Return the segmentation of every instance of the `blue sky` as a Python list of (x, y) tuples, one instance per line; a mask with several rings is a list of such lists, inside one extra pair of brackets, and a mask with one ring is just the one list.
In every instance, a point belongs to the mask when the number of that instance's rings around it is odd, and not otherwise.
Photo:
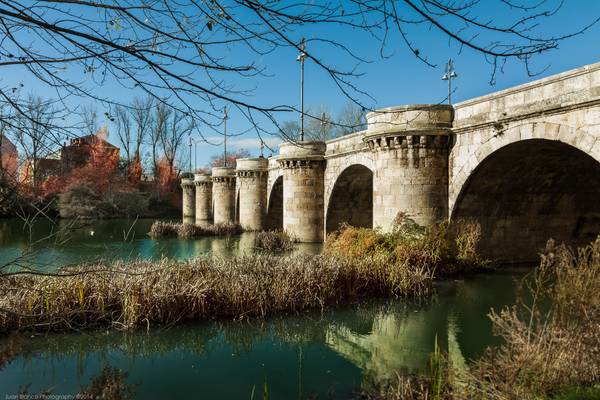
[[(535, 77), (529, 77), (523, 65), (516, 60), (510, 60), (496, 76), (495, 85), (489, 85), (492, 68), (481, 54), (467, 49), (462, 50), (434, 28), (409, 28), (409, 34), (415, 45), (437, 68), (431, 68), (417, 59), (396, 34), (389, 37), (386, 52), (391, 57), (381, 60), (378, 42), (361, 32), (338, 28), (311, 28), (296, 34), (310, 38), (320, 37), (342, 42), (358, 54), (371, 62), (358, 65), (357, 69), (362, 75), (354, 80), (354, 84), (374, 99), (361, 98), (367, 106), (375, 108), (414, 103), (439, 103), (446, 97), (447, 83), (441, 80), (445, 63), (450, 57), (454, 59), (458, 78), (455, 82), (454, 103), (588, 64), (600, 61), (600, 24), (583, 34), (561, 42), (558, 49), (537, 56), (530, 67), (534, 71), (544, 71)], [(236, 88), (253, 89), (247, 100), (263, 105), (287, 104), (299, 107), (299, 65), (296, 60), (296, 50), (285, 48), (252, 60), (265, 68), (269, 77), (253, 78), (235, 78), (228, 82)], [(600, 0), (567, 0), (562, 10), (556, 15), (542, 22), (535, 31), (543, 35), (558, 34), (577, 30), (600, 15)], [(348, 101), (325, 72), (309, 60), (305, 67), (305, 102), (307, 106), (325, 106), (336, 114)], [(477, 12), (483, 17), (501, 22), (514, 19), (519, 10), (508, 11), (499, 1), (482, 0)], [(340, 67), (349, 68), (353, 66), (350, 59), (326, 46), (315, 43), (308, 48), (316, 56)], [(5, 69), (0, 77), (0, 84), (4, 85), (23, 80), (32, 93), (51, 97), (51, 92), (30, 82), (16, 69)], [(257, 156), (260, 143), (253, 132), (230, 138), (229, 147), (235, 149), (244, 148)], [(199, 143), (196, 156), (199, 167), (205, 165), (213, 155), (222, 154), (222, 148)], [(232, 109), (228, 126), (230, 133), (247, 131), (250, 123), (241, 115)], [(99, 89), (122, 98), (133, 98), (136, 92), (109, 83)], [(221, 142), (221, 137), (207, 128), (199, 127), (212, 142)], [(277, 117), (280, 122), (300, 118), (290, 112)], [(248, 59), (248, 54), (231, 53), (224, 56), (233, 58)], [(276, 148), (278, 137), (266, 137), (267, 143)]]

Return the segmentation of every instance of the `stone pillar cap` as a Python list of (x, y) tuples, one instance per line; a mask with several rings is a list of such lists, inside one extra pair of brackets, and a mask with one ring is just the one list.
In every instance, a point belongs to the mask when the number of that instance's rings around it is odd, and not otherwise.
[(212, 177), (235, 177), (235, 169), (232, 167), (213, 167), (212, 170)]
[(448, 135), (448, 129), (452, 127), (454, 115), (454, 110), (453, 106), (445, 104), (417, 104), (413, 105), (409, 105), (390, 107), (381, 109), (368, 113), (366, 117), (368, 125), (366, 136), (375, 136), (393, 134), (420, 135)]
[(301, 142), (286, 142), (279, 145), (280, 150), (278, 160), (289, 159), (304, 159), (308, 160), (315, 159), (322, 159), (324, 156), (326, 148), (326, 143), (322, 141), (305, 141)]
[(268, 159), (263, 157), (259, 157), (255, 158), (241, 158), (236, 160), (236, 170), (240, 171), (241, 170), (267, 170), (268, 166)]
[(193, 185), (194, 183), (194, 179), (192, 178), (188, 178), (186, 177), (181, 179), (181, 184), (182, 186)]
[(203, 172), (201, 173), (196, 173), (194, 176), (194, 181), (197, 182), (211, 182), (211, 175), (207, 173), (203, 173)]

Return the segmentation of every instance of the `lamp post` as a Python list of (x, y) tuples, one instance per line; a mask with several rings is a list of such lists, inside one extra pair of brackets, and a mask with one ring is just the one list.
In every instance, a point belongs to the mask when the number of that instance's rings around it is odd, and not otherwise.
[(297, 61), (300, 62), (301, 76), (301, 120), (300, 137), (300, 141), (304, 141), (304, 62), (306, 57), (305, 48), (305, 39), (302, 37), (300, 47), (301, 53), (297, 57)]
[(261, 137), (260, 140), (260, 157), (262, 158), (264, 157), (263, 153), (264, 147), (264, 142)]
[(225, 105), (224, 112), (223, 120), (224, 122), (224, 161), (223, 166), (227, 168), (227, 123), (228, 115), (227, 108)]
[(452, 79), (457, 78), (458, 76), (455, 71), (454, 67), (454, 63), (452, 59), (449, 59), (446, 65), (446, 71), (442, 78), (442, 80), (444, 80), (448, 81), (448, 104), (450, 105), (452, 104), (451, 100), (452, 88)]
[[(196, 171), (197, 167), (197, 143), (199, 142), (190, 135), (189, 138), (190, 144), (189, 142), (190, 150), (190, 171), (192, 172)], [(192, 153), (193, 155), (193, 170), (191, 169), (192, 167)], [(194, 146), (193, 153), (192, 152), (192, 142)]]
[(192, 166), (192, 142), (193, 140), (190, 134), (189, 137), (189, 169), (190, 173), (193, 173)]

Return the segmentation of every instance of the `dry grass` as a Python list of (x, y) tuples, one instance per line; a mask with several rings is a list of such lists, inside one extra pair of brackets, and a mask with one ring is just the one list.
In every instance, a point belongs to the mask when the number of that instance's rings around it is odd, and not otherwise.
[(486, 354), (478, 360), (471, 362), (469, 371), (459, 370), (448, 363), (442, 370), (445, 376), (443, 390), (437, 392), (432, 390), (437, 374), (408, 375), (399, 371), (394, 379), (367, 390), (360, 397), (368, 399), (396, 400), (403, 399), (447, 399), (451, 400), (484, 399), (510, 400), (559, 398), (570, 399), (597, 399), (600, 393), (600, 236), (595, 242), (574, 252), (563, 245), (557, 246), (553, 241), (549, 241), (539, 266), (524, 280), (515, 305), (497, 312), (493, 310), (489, 314), (495, 333), (503, 338), (504, 344), (487, 350)]
[(254, 245), (255, 248), (261, 250), (276, 252), (288, 251), (293, 249), (295, 241), (289, 234), (284, 231), (262, 231), (256, 233)]
[(367, 296), (384, 295), (419, 296), (431, 293), (432, 276), (426, 270), (385, 271), (379, 263), (375, 269), (367, 259), (351, 260), (320, 256), (300, 255), (281, 257), (263, 254), (224, 258), (201, 258), (187, 262), (163, 260), (159, 262), (117, 262), (111, 265), (93, 265), (62, 271), (62, 276), (16, 275), (3, 278), (0, 282), (0, 309), (5, 310), (0, 316), (0, 330), (7, 331), (22, 329), (67, 329), (105, 325), (124, 329), (157, 324), (171, 324), (186, 320), (201, 320), (216, 317), (232, 317), (238, 319), (261, 317), (276, 313), (298, 312), (312, 308), (321, 308)]
[(476, 250), (481, 234), (480, 226), (476, 223), (467, 221), (460, 221), (451, 223), (443, 222), (425, 228), (420, 226), (404, 216), (400, 215), (396, 220), (394, 229), (388, 233), (370, 229), (344, 226), (337, 232), (329, 236), (325, 248), (325, 253), (342, 257), (355, 258), (372, 257), (382, 259), (387, 264), (402, 269), (419, 269), (433, 271), (437, 277), (476, 270), (486, 266), (487, 262), (478, 255)]
[(155, 221), (152, 225), (149, 234), (153, 238), (175, 237), (184, 238), (190, 238), (206, 236), (224, 236), (241, 234), (243, 230), (239, 224), (230, 223), (209, 225), (207, 226), (199, 226), (192, 224), (186, 224), (173, 222), (159, 221)]
[(488, 352), (476, 365), (475, 376), (488, 385), (491, 391), (506, 394), (508, 398), (532, 398), (554, 394), (573, 386), (588, 386), (600, 383), (600, 236), (595, 242), (574, 252), (563, 245), (557, 247), (553, 241), (549, 241), (539, 267), (523, 282), (523, 292), (516, 305), (498, 312), (492, 310), (490, 316), (496, 333), (505, 339), (505, 344)]

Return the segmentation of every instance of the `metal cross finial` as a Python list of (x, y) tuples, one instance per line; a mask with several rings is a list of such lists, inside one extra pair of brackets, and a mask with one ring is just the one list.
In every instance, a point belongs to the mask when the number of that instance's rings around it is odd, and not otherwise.
[(301, 118), (300, 137), (300, 141), (304, 141), (304, 62), (306, 57), (305, 48), (305, 40), (303, 37), (301, 40), (300, 47), (301, 53), (297, 56), (297, 61), (300, 62), (301, 70)]
[(454, 63), (452, 59), (449, 59), (446, 65), (446, 71), (442, 78), (442, 80), (447, 80), (448, 82), (448, 104), (452, 104), (451, 100), (452, 88), (452, 79), (457, 78), (458, 76), (454, 68)]
[(224, 112), (223, 120), (224, 122), (224, 161), (223, 166), (227, 168), (227, 123), (228, 115), (227, 108), (225, 105)]

